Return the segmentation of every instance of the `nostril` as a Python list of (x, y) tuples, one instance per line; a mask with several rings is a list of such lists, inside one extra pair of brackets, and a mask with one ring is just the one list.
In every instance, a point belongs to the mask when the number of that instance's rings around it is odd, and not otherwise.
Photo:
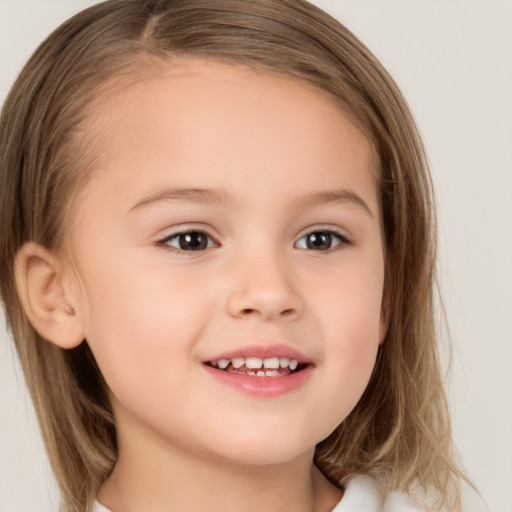
[[(294, 315), (296, 311), (295, 310), (295, 309), (290, 308), (292, 309), (286, 309), (280, 312), (279, 316), (284, 317), (289, 317)], [(246, 308), (241, 310), (241, 314), (245, 316), (251, 315), (258, 311), (258, 310), (251, 308)]]

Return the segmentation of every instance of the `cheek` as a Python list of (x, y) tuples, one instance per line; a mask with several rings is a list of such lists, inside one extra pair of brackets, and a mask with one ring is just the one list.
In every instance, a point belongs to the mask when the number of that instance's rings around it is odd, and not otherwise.
[(133, 382), (143, 383), (161, 374), (163, 386), (167, 385), (192, 364), (194, 344), (202, 329), (199, 318), (208, 318), (208, 311), (211, 305), (206, 294), (199, 296), (192, 281), (194, 277), (180, 272), (171, 274), (157, 264), (145, 266), (140, 262), (126, 263), (126, 259), (122, 264), (103, 265), (94, 269), (85, 268), (84, 272), (88, 277), (84, 287), (83, 302), (85, 313), (84, 318), (86, 338), (110, 387), (114, 390), (125, 388), (134, 390)]
[[(338, 276), (324, 280), (323, 287), (317, 290), (318, 302), (322, 304), (317, 313), (322, 317), (322, 323), (329, 332), (328, 339), (336, 338), (338, 333), (340, 338), (344, 339), (348, 345), (353, 347), (356, 352), (359, 347), (363, 351), (366, 344), (372, 345), (378, 343), (381, 320), (384, 274), (382, 258), (378, 259), (368, 258), (368, 262), (361, 260), (343, 270)], [(341, 350), (345, 343), (340, 343)]]
[(330, 382), (329, 389), (333, 403), (338, 403), (341, 416), (345, 417), (356, 404), (365, 390), (373, 370), (380, 341), (383, 282), (383, 267), (377, 259), (377, 264), (364, 266), (359, 271), (354, 267), (340, 278), (335, 284), (325, 283), (326, 289), (320, 307), (317, 312), (325, 341), (325, 351), (323, 362), (328, 370), (327, 374)]
[(373, 308), (373, 315), (369, 315), (368, 303), (364, 309), (355, 309), (352, 303), (346, 309), (334, 313), (338, 321), (331, 323), (326, 336), (327, 342), (327, 358), (330, 362), (330, 366), (333, 373), (333, 379), (339, 382), (339, 386), (334, 386), (334, 389), (339, 389), (346, 393), (354, 405), (362, 394), (372, 373), (379, 345), (380, 308), (376, 304)]

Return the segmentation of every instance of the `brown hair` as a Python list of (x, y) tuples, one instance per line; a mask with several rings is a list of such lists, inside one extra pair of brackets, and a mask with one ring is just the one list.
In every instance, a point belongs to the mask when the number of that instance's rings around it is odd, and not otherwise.
[(62, 492), (64, 508), (71, 512), (87, 511), (100, 486), (115, 466), (117, 454), (115, 426), (105, 384), (86, 342), (66, 352), (41, 338), (26, 319), (16, 289), (13, 263), (22, 244), (32, 240), (52, 250), (61, 249), (65, 239), (65, 216), (79, 183), (85, 179), (88, 160), (82, 127), (88, 109), (107, 80), (142, 69), (147, 62), (169, 61), (170, 56), (196, 56), (243, 64), (308, 82), (327, 92), (342, 104), (373, 146), (379, 161), (379, 176), (386, 260), (385, 290), (388, 331), (368, 387), (354, 410), (328, 438), (317, 446), (315, 461), (329, 479), (340, 486), (353, 473), (370, 473), (382, 477), (388, 487), (410, 488), (415, 485), (437, 492), (439, 498), (455, 510), (459, 506), (458, 469), (452, 458), (450, 425), (437, 356), (434, 307), (435, 273), (435, 220), (430, 176), (420, 137), (401, 92), (379, 62), (350, 31), (327, 14), (303, 0), (111, 0), (86, 9), (63, 24), (36, 51), (16, 81), (3, 108), (0, 124), (0, 214), (4, 226), (0, 244), (0, 289), (8, 321), (36, 409), (46, 447)]

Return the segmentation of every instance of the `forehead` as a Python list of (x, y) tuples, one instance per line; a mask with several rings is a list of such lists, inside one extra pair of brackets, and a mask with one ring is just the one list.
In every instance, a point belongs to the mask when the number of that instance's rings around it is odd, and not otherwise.
[[(142, 176), (149, 176), (148, 169), (158, 170), (158, 179), (163, 180), (170, 174), (177, 178), (186, 170), (197, 179), (208, 179), (211, 186), (224, 186), (238, 181), (243, 182), (270, 171), (275, 185), (292, 189), (300, 184), (290, 180), (290, 166), (296, 166), (303, 187), (314, 187), (325, 168), (364, 168), (363, 178), (375, 184), (374, 170), (374, 152), (369, 142), (352, 122), (340, 104), (328, 93), (305, 82), (282, 75), (272, 74), (251, 67), (192, 58), (181, 59), (165, 64), (161, 64), (137, 76), (122, 77), (106, 84), (94, 103), (85, 128), (92, 136), (99, 156), (91, 178), (120, 179), (119, 169), (125, 170), (124, 179), (137, 168)], [(110, 172), (115, 167), (118, 172)]]
[[(86, 131), (94, 131), (98, 141), (112, 149), (111, 143), (120, 133), (123, 123), (146, 117), (140, 114), (154, 115), (158, 104), (172, 108), (176, 116), (191, 117), (201, 111), (205, 120), (209, 117), (217, 126), (225, 119), (228, 112), (225, 107), (230, 104), (240, 123), (257, 121), (255, 117), (250, 118), (251, 108), (273, 104), (280, 107), (280, 116), (284, 114), (288, 105), (287, 117), (280, 120), (285, 123), (299, 122), (299, 126), (308, 124), (311, 133), (320, 123), (325, 124), (332, 120), (339, 125), (341, 119), (346, 128), (361, 139), (361, 144), (374, 155), (373, 146), (351, 115), (350, 108), (332, 94), (303, 80), (279, 73), (272, 73), (257, 66), (230, 62), (223, 62), (197, 57), (178, 57), (168, 61), (154, 59), (130, 65), (126, 72), (109, 80), (100, 87), (87, 112), (85, 127)], [(315, 109), (308, 108), (313, 102)]]

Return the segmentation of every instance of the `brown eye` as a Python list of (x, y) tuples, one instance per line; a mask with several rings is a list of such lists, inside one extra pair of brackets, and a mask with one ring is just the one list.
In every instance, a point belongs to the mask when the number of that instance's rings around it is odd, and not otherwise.
[(304, 236), (297, 242), (296, 247), (300, 249), (306, 249), (318, 251), (328, 251), (341, 244), (348, 244), (348, 239), (341, 234), (331, 231), (315, 231), (309, 233)]
[(190, 231), (171, 235), (159, 243), (174, 248), (180, 251), (200, 251), (217, 246), (206, 233), (198, 231)]
[(331, 248), (332, 242), (332, 237), (330, 233), (322, 232), (317, 233), (312, 233), (306, 237), (306, 244), (309, 249), (318, 250), (327, 250)]

